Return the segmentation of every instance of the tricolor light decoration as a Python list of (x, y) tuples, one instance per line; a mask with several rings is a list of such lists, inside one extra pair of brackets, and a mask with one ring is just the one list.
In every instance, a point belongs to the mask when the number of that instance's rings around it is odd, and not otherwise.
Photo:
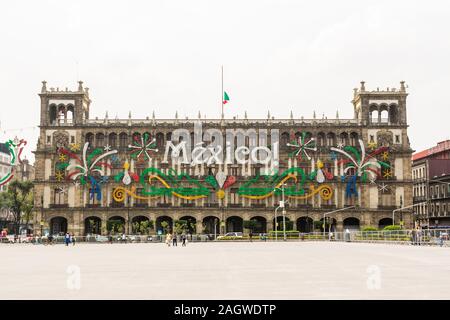
[(140, 160), (141, 156), (145, 156), (145, 160), (150, 160), (151, 158), (149, 152), (158, 152), (158, 149), (156, 147), (156, 139), (150, 139), (150, 135), (147, 133), (145, 133), (141, 136), (135, 136), (133, 140), (133, 144), (131, 144), (127, 147), (131, 150), (131, 158)]
[(11, 156), (10, 165), (10, 169), (8, 173), (4, 176), (0, 178), (0, 186), (7, 184), (14, 176), (14, 171), (17, 164), (17, 162), (22, 163), (21, 156), (24, 147), (27, 143), (27, 141), (23, 139), (19, 140), (15, 139), (14, 141), (10, 140), (5, 143), (6, 146)]
[(215, 189), (216, 189), (216, 195), (218, 199), (223, 199), (225, 196), (225, 190), (231, 186), (237, 182), (235, 181), (237, 181), (235, 176), (227, 176), (223, 171), (219, 171), (216, 175), (215, 177), (211, 175), (206, 177), (205, 180), (208, 183)]
[(224, 91), (223, 98), (223, 104), (227, 104), (228, 103), (230, 99), (227, 93)]
[(382, 161), (377, 160), (375, 156), (383, 152), (386, 152), (388, 148), (386, 147), (381, 147), (369, 154), (366, 154), (366, 150), (363, 142), (360, 138), (358, 141), (360, 146), (360, 153), (355, 147), (349, 146), (345, 146), (343, 150), (341, 149), (332, 147), (331, 150), (342, 155), (346, 157), (346, 168), (343, 170), (345, 175), (351, 169), (355, 169), (356, 173), (356, 176), (361, 177), (362, 182), (366, 182), (368, 175), (371, 181), (375, 181), (378, 175), (381, 167), (386, 168), (390, 168), (390, 165)]
[(106, 167), (112, 168), (110, 164), (100, 161), (119, 152), (115, 150), (104, 153), (102, 148), (97, 148), (93, 150), (89, 155), (88, 152), (89, 143), (87, 141), (83, 147), (83, 151), (81, 159), (75, 154), (63, 148), (60, 149), (60, 152), (68, 156), (69, 158), (74, 160), (74, 162), (66, 165), (66, 171), (70, 172), (66, 179), (69, 179), (75, 180), (80, 177), (81, 184), (84, 185), (90, 180), (93, 181), (89, 178), (95, 173), (97, 173), (101, 176), (105, 176), (105, 172), (103, 168)]

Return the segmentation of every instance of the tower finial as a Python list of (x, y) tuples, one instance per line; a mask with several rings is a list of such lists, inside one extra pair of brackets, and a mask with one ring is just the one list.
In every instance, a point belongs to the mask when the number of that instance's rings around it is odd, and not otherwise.
[(152, 119), (155, 119), (155, 113), (153, 109), (152, 115)]
[(267, 118), (270, 119), (270, 110), (268, 110)]
[(361, 85), (360, 90), (361, 92), (365, 91), (365, 81), (361, 81), (360, 83)]
[(290, 118), (292, 121), (293, 117), (293, 112), (291, 109), (290, 114)]
[(316, 119), (316, 113), (314, 109), (313, 115), (313, 119)]
[(83, 81), (78, 81), (78, 85), (79, 83), (78, 87), (78, 91), (81, 92), (83, 91)]
[(247, 111), (245, 111), (245, 115), (244, 116), (246, 120), (247, 118)]
[(400, 89), (400, 91), (403, 92), (407, 91), (406, 90), (405, 85), (405, 81), (400, 81), (400, 86), (401, 84)]
[(129, 113), (128, 118), (131, 119), (131, 111), (129, 111)]
[(336, 114), (336, 119), (339, 119), (339, 112), (337, 109)]
[(46, 86), (47, 82), (45, 80), (41, 82), (43, 83), (42, 84), (41, 93), (45, 93), (47, 91), (47, 87)]
[(198, 118), (201, 119), (201, 114), (199, 110), (198, 114)]

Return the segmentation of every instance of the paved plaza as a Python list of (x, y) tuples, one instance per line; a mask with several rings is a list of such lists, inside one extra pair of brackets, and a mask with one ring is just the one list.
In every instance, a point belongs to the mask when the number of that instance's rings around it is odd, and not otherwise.
[(450, 295), (450, 248), (376, 244), (319, 242), (235, 243), (189, 243), (187, 247), (168, 247), (164, 244), (79, 244), (67, 247), (62, 245), (45, 246), (41, 245), (1, 245), (0, 284), (0, 299), (7, 299), (448, 299)]

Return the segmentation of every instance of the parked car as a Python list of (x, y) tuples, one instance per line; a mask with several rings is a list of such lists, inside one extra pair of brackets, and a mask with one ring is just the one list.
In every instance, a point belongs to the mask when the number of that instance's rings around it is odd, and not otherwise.
[(243, 237), (243, 233), (241, 232), (230, 232), (226, 233), (226, 234), (222, 236), (218, 236), (217, 238), (218, 240), (222, 239), (226, 237), (234, 237), (241, 238)]

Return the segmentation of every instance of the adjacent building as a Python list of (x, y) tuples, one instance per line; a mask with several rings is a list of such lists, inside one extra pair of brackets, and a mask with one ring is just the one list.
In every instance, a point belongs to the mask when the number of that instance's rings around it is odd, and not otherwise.
[(413, 193), (414, 211), (417, 223), (423, 227), (436, 228), (450, 228), (450, 140), (438, 142), (437, 146), (428, 149), (414, 154), (412, 158), (413, 162), (412, 168), (413, 180)]
[[(326, 214), (327, 224), (331, 230), (357, 229), (367, 226), (382, 227), (392, 224), (392, 210), (412, 204), (411, 150), (407, 132), (407, 93), (403, 81), (398, 88), (367, 90), (364, 82), (353, 91), (352, 105), (353, 117), (348, 119), (317, 117), (313, 110), (298, 109), (293, 112), (313, 114), (312, 118), (289, 116), (281, 120), (268, 114), (266, 119), (232, 118), (205, 119), (199, 115), (191, 119), (186, 118), (158, 119), (154, 114), (144, 119), (117, 119), (90, 117), (92, 108), (89, 90), (80, 81), (77, 90), (50, 88), (43, 82), (40, 98), (40, 134), (35, 153), (35, 225), (51, 233), (72, 232), (77, 235), (102, 234), (119, 230), (134, 234), (136, 224), (151, 220), (155, 232), (164, 232), (178, 221), (186, 221), (190, 232), (203, 233), (242, 231), (250, 220), (255, 221), (252, 232), (266, 232), (280, 227), (283, 211), (278, 209), (276, 221), (274, 215), (281, 199), (286, 203), (285, 217), (289, 229), (310, 232)], [(412, 214), (405, 212), (394, 217), (406, 227), (412, 227)]]

